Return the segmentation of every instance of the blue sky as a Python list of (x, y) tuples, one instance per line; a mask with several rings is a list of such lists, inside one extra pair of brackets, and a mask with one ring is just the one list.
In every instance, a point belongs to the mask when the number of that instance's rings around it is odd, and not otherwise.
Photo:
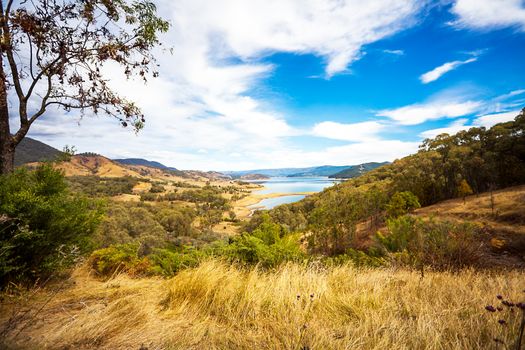
[(420, 141), (442, 132), (453, 132), (473, 126), (488, 126), (513, 118), (525, 104), (525, 2), (518, 0), (400, 1), (391, 0), (357, 1), (332, 1), (224, 0), (211, 2), (203, 0), (156, 1), (160, 12), (172, 22), (172, 28), (163, 39), (166, 45), (173, 47), (173, 54), (161, 50), (157, 52), (162, 76), (144, 86), (139, 81), (126, 81), (113, 66), (106, 70), (115, 89), (137, 101), (147, 116), (146, 128), (137, 135), (110, 120), (51, 113), (36, 125), (30, 135), (60, 148), (65, 144), (74, 145), (81, 151), (93, 151), (112, 157), (142, 157), (182, 169), (227, 170), (322, 165), (348, 165), (371, 161), (390, 161), (416, 151)]

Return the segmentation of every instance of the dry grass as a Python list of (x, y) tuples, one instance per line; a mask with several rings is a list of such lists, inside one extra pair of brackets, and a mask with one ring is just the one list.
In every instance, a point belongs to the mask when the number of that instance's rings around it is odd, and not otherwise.
[[(491, 339), (497, 327), (495, 316), (484, 311), (484, 306), (493, 302), (496, 294), (502, 294), (514, 300), (522, 299), (525, 285), (525, 273), (517, 271), (501, 272), (477, 272), (469, 269), (458, 273), (426, 273), (422, 281), (418, 273), (402, 270), (360, 270), (347, 266), (326, 269), (288, 264), (273, 272), (265, 272), (255, 269), (244, 270), (218, 261), (209, 261), (194, 269), (185, 270), (171, 280), (151, 279), (134, 279), (121, 275), (110, 281), (102, 282), (89, 277), (84, 269), (77, 270), (74, 276), (76, 284), (59, 294), (39, 315), (40, 320), (25, 330), (15, 339), (8, 340), (23, 348), (80, 349), (138, 349), (143, 344), (150, 349), (412, 349), (484, 349), (492, 347)], [(44, 292), (29, 306), (36, 309), (46, 297)], [(8, 305), (4, 304), (2, 312), (5, 316)]]

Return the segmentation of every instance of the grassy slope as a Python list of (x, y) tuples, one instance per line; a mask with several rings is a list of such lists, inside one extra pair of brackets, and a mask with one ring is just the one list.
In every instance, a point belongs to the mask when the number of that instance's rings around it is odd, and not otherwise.
[[(374, 349), (482, 349), (492, 346), (491, 340), (501, 328), (497, 323), (498, 315), (486, 313), (484, 306), (494, 302), (497, 293), (516, 300), (524, 299), (525, 273), (523, 269), (467, 270), (458, 273), (427, 272), (422, 280), (417, 272), (391, 269), (361, 270), (346, 266), (323, 269), (289, 264), (275, 271), (265, 273), (254, 269), (244, 270), (216, 261), (209, 261), (198, 268), (186, 270), (170, 280), (151, 278), (135, 279), (122, 275), (106, 282), (98, 280), (89, 274), (85, 267), (79, 267), (65, 287), (46, 304), (56, 285), (40, 292), (26, 303), (8, 296), (0, 306), (0, 330), (13, 310), (29, 310), (30, 324), (13, 340), (16, 330), (10, 332), (8, 342), (24, 348), (137, 349), (143, 344), (150, 349), (300, 349), (303, 345), (313, 349), (346, 349), (351, 348)], [(517, 242), (525, 236), (525, 185), (495, 192), (495, 214), (490, 209), (490, 194), (468, 197), (465, 203), (460, 199), (447, 201), (418, 210), (415, 214), (426, 217), (433, 216), (478, 222), (486, 227), (487, 259), (505, 257), (509, 264), (520, 257), (516, 254)], [(505, 241), (504, 248), (490, 250), (490, 239), (496, 237)], [(42, 305), (44, 310), (35, 317), (31, 317)], [(27, 321), (18, 322), (19, 330)]]
[[(501, 293), (510, 298), (519, 299), (525, 278), (525, 272), (488, 273), (468, 270), (457, 273), (427, 273), (423, 279), (415, 272), (388, 269), (357, 270), (349, 265), (326, 270), (287, 264), (275, 272), (265, 273), (255, 270), (243, 270), (212, 260), (195, 269), (185, 270), (171, 280), (153, 279), (132, 279), (126, 276), (119, 276), (107, 282), (96, 281), (80, 268), (72, 277), (74, 284), (51, 300), (29, 326), (13, 339), (14, 330), (7, 342), (23, 348), (137, 349), (143, 344), (150, 349), (299, 349), (304, 346), (314, 349), (484, 349), (492, 345), (491, 340), (498, 332), (497, 315), (486, 313), (484, 306), (495, 301), (495, 296)], [(30, 309), (35, 310), (47, 300), (50, 290), (38, 294)], [(7, 316), (8, 305), (4, 305), (3, 315)]]
[[(494, 211), (492, 211), (490, 192), (469, 196), (464, 201), (460, 198), (445, 201), (416, 210), (413, 214), (425, 218), (438, 218), (448, 220), (478, 223), (483, 228), (480, 242), (485, 267), (512, 267), (525, 268), (525, 186), (515, 186), (493, 192)], [(385, 227), (371, 227), (368, 220), (357, 225), (358, 245), (364, 250), (372, 244), (372, 236), (377, 230), (386, 231)]]

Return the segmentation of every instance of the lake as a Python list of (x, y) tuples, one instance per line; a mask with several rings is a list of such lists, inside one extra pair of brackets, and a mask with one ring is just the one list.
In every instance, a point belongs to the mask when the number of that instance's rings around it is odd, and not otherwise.
[(306, 195), (300, 195), (296, 193), (309, 192), (317, 192), (321, 191), (325, 188), (331, 186), (339, 181), (334, 179), (330, 179), (327, 177), (274, 177), (267, 180), (254, 180), (249, 182), (265, 185), (265, 189), (253, 192), (258, 194), (289, 193), (291, 195), (265, 199), (254, 205), (251, 207), (262, 207), (266, 209), (270, 209), (276, 206), (283, 204), (292, 203), (303, 199)]

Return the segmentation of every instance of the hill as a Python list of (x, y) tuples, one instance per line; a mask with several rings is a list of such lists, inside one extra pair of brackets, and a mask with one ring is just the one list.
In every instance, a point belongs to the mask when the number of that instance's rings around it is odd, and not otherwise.
[[(324, 165), (322, 166), (300, 168), (287, 168), (265, 169), (261, 169), (237, 171), (222, 171), (222, 173), (238, 178), (238, 177), (250, 174), (259, 174), (271, 177), (287, 177), (330, 176), (351, 168), (360, 167), (361, 165), (335, 166), (329, 165)], [(371, 169), (375, 168), (370, 164), (386, 164), (384, 163), (367, 163), (361, 164), (367, 169)]]
[(114, 159), (112, 160), (121, 164), (130, 165), (135, 165), (152, 167), (161, 169), (170, 170), (176, 171), (178, 169), (171, 167), (165, 166), (165, 165), (159, 162), (146, 160), (147, 159), (137, 158), (127, 158), (123, 159)]
[(36, 162), (49, 161), (56, 159), (62, 152), (44, 143), (34, 139), (27, 137), (25, 137), (20, 143), (17, 147), (15, 153), (15, 166), (19, 166), (28, 163)]
[(334, 178), (347, 179), (357, 177), (367, 172), (384, 165), (389, 164), (389, 162), (380, 162), (382, 163), (374, 162), (365, 163), (358, 165), (349, 167), (341, 171), (331, 175), (329, 175), (329, 178)]

